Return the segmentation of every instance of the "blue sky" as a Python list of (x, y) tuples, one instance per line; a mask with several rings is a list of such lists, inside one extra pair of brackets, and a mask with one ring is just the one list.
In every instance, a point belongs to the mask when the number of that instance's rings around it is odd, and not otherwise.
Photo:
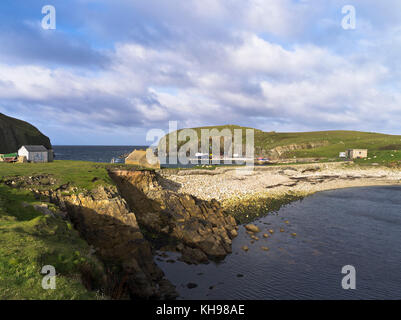
[[(104, 144), (127, 145), (144, 144), (147, 131), (154, 128), (167, 130), (169, 120), (178, 121), (179, 127), (230, 124), (252, 126), (268, 131), (300, 131), (346, 129), (401, 134), (401, 58), (401, 2), (394, 0), (321, 1), (317, 0), (117, 0), (112, 1), (100, 0), (1, 0), (0, 5), (0, 112), (31, 122), (52, 139), (53, 144)], [(42, 7), (49, 4), (56, 8), (57, 30), (45, 30), (41, 28)], [(353, 5), (356, 10), (356, 30), (344, 30), (341, 25), (343, 15), (340, 11), (344, 5)]]

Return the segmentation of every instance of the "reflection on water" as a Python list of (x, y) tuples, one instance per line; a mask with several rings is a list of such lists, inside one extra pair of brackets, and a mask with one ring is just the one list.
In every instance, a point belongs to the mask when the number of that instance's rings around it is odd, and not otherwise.
[[(157, 258), (156, 262), (162, 267), (168, 277), (177, 287), (182, 299), (401, 299), (401, 187), (369, 187), (329, 191), (319, 193), (281, 209), (278, 214), (269, 215), (254, 222), (263, 230), (258, 236), (261, 240), (253, 242), (242, 226), (239, 231), (239, 235), (233, 242), (233, 254), (229, 255), (222, 263), (193, 266), (177, 261), (173, 264), (165, 261), (178, 256), (169, 252), (169, 258)], [(357, 273), (357, 290), (343, 290), (341, 286), (342, 275), (341, 270), (344, 265), (354, 265)], [(262, 235), (272, 228), (275, 232), (266, 240)], [(187, 288), (187, 283), (196, 283), (198, 287), (191, 289)], [(240, 248), (246, 244), (250, 249), (246, 253)], [(268, 247), (269, 251), (262, 250), (261, 246)]]

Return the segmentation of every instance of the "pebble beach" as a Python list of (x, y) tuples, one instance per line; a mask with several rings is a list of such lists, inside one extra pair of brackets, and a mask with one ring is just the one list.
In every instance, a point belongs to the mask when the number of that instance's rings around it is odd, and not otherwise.
[(201, 169), (176, 171), (168, 170), (160, 170), (161, 175), (165, 178), (163, 183), (164, 187), (173, 189), (178, 192), (190, 194), (204, 200), (215, 199), (222, 202), (232, 199), (244, 199), (263, 195), (280, 196), (289, 192), (307, 195), (320, 191), (335, 189), (354, 187), (390, 185), (401, 184), (401, 171), (397, 169), (370, 166), (363, 167), (341, 162), (335, 163), (291, 165), (273, 166), (257, 166), (250, 170), (245, 167), (223, 167), (212, 170), (205, 170)]

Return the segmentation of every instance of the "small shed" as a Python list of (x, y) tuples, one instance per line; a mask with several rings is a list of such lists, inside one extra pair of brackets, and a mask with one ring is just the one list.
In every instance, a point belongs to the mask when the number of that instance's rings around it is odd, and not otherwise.
[(45, 146), (41, 145), (23, 145), (18, 151), (18, 155), (19, 157), (23, 157), (25, 156), (28, 162), (40, 162), (42, 163), (49, 162), (49, 152)]
[(149, 163), (148, 159), (147, 158), (147, 150), (135, 150), (130, 154), (128, 156), (125, 160), (125, 164), (131, 164), (141, 166), (146, 168), (159, 169), (160, 169), (160, 163), (158, 159), (155, 159), (157, 163)]
[(367, 158), (368, 154), (368, 150), (366, 149), (348, 149), (347, 152), (347, 157), (350, 159)]

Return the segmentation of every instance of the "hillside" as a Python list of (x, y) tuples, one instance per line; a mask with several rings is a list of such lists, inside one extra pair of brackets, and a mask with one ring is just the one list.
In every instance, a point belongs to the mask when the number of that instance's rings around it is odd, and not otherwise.
[[(368, 132), (350, 131), (325, 131), (284, 133), (274, 132), (265, 132), (261, 130), (255, 129), (255, 155), (267, 157), (274, 159), (280, 159), (297, 157), (298, 158), (338, 158), (339, 152), (354, 148), (364, 148), (368, 149), (370, 155), (384, 155), (388, 153), (394, 154), (395, 160), (400, 152), (393, 152), (401, 149), (401, 136)], [(220, 130), (226, 128), (230, 129), (233, 133), (233, 129), (247, 129), (244, 127), (229, 125), (214, 127)], [(197, 132), (200, 141), (200, 135), (201, 129), (210, 129), (213, 127), (201, 127), (194, 128)], [(243, 141), (245, 144), (245, 130), (243, 130)], [(184, 142), (179, 143), (181, 146)]]
[(24, 121), (13, 118), (0, 113), (0, 154), (4, 154), (16, 152), (22, 145), (43, 145), (50, 150), (51, 146), (50, 139), (46, 136), (42, 134), (39, 130), (30, 124)]

